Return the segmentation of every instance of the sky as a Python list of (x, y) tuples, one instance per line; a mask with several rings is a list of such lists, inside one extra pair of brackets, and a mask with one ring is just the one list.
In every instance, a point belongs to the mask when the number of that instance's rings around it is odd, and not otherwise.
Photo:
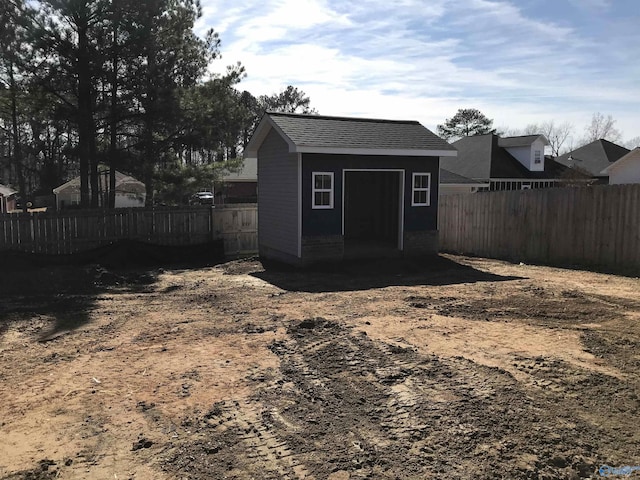
[(304, 91), (319, 114), (358, 117), (417, 120), (433, 131), (460, 108), (477, 108), (494, 121), (494, 127), (517, 129), (544, 121), (571, 122), (574, 126), (574, 142), (578, 142), (595, 111), (613, 117), (624, 141), (640, 136), (640, 2), (636, 0), (395, 0), (201, 0), (204, 14), (195, 27), (199, 34), (212, 27), (221, 37), (221, 58), (213, 62), (212, 71), (223, 73), (227, 65), (242, 62), (248, 75), (237, 87), (256, 96), (280, 92), (290, 84)]

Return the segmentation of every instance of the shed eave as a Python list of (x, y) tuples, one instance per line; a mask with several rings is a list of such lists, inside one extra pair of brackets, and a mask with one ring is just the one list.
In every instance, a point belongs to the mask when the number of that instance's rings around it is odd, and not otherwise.
[(392, 156), (441, 157), (457, 156), (457, 150), (439, 150), (417, 149), (391, 149), (369, 148), (326, 147), (309, 146), (300, 145), (290, 148), (290, 152), (295, 153), (341, 154), (348, 155), (369, 155)]

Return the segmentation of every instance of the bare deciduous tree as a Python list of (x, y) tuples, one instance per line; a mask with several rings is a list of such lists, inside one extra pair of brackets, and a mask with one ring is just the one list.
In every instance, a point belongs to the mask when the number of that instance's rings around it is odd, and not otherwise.
[(617, 142), (621, 140), (622, 136), (621, 132), (615, 127), (616, 120), (609, 114), (606, 118), (601, 112), (595, 112), (592, 117), (591, 123), (585, 127), (585, 136), (582, 143), (587, 144), (596, 140), (605, 139), (613, 142)]
[(639, 147), (640, 147), (640, 136), (636, 136), (622, 143), (623, 146), (629, 149), (633, 149)]
[(571, 135), (574, 128), (570, 122), (565, 122), (556, 124), (554, 120), (553, 120), (542, 123), (540, 132), (546, 137), (549, 142), (552, 154), (555, 158), (562, 153), (566, 153), (563, 150), (563, 146)]
[(537, 135), (541, 134), (545, 136), (549, 142), (552, 155), (556, 157), (567, 150), (562, 148), (573, 132), (574, 126), (569, 122), (556, 123), (554, 119), (540, 124), (529, 124), (521, 130), (517, 129), (511, 129), (505, 128), (500, 130), (503, 136), (512, 135), (510, 136), (525, 135)]

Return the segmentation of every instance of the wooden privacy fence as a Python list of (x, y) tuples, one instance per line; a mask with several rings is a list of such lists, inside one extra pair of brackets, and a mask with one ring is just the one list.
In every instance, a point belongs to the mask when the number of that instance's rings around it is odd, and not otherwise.
[(442, 196), (439, 200), (439, 220), (438, 224), (441, 250), (445, 251), (518, 261), (559, 265), (576, 264), (600, 266), (627, 271), (640, 271), (640, 185), (615, 185), (590, 187), (491, 192), (465, 195)]
[(17, 250), (26, 252), (57, 255), (74, 253), (88, 250), (120, 240), (136, 240), (160, 245), (183, 246), (200, 244), (223, 238), (225, 254), (230, 255), (249, 254), (257, 252), (257, 206), (253, 204), (209, 207), (124, 208), (109, 210), (71, 210), (59, 212), (43, 212), (0, 215), (0, 250)]
[(226, 255), (246, 255), (258, 253), (258, 233), (257, 204), (234, 204), (217, 207), (212, 212), (214, 238), (222, 238), (224, 242), (224, 250)]

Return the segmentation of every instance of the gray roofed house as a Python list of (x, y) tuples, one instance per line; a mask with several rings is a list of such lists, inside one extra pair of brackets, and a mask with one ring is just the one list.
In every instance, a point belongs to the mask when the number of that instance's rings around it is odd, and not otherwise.
[(7, 186), (0, 184), (0, 213), (6, 213), (15, 209), (16, 205), (16, 193), (18, 192)]
[(437, 252), (437, 213), (440, 157), (457, 155), (456, 149), (416, 121), (403, 121), (276, 113), (268, 112), (263, 117), (245, 150), (245, 158), (258, 158), (258, 223), (260, 256), (302, 265), (316, 262), (362, 256), (425, 254)]
[(441, 167), (440, 172), (440, 180), (439, 195), (463, 194), (474, 193), (480, 189), (489, 187), (489, 183), (471, 179), (449, 171)]
[(216, 184), (215, 191), (216, 203), (255, 203), (257, 199), (257, 158), (245, 158), (241, 168), (237, 171), (226, 172)]
[(637, 147), (610, 165), (601, 172), (602, 175), (607, 175), (609, 179), (609, 184), (623, 184), (640, 183), (640, 147)]
[[(116, 172), (115, 207), (119, 208), (130, 207), (144, 207), (146, 196), (145, 184), (132, 177), (117, 171)], [(56, 208), (61, 209), (71, 207), (75, 207), (80, 205), (80, 188), (81, 184), (80, 177), (76, 177), (52, 190), (56, 198)], [(106, 192), (108, 181), (108, 171), (100, 171), (100, 182), (101, 190), (99, 193), (99, 202), (103, 201), (103, 196)]]
[[(549, 143), (543, 135), (532, 135), (501, 138), (494, 134), (473, 136), (465, 137), (453, 143), (458, 151), (458, 156), (443, 158), (441, 167), (452, 172), (484, 183), (489, 183), (489, 187), (482, 187), (491, 190), (505, 190), (549, 187), (566, 181), (569, 169), (544, 155), (544, 147)], [(587, 179), (584, 175), (577, 174), (582, 179)], [(575, 179), (575, 175), (571, 174), (571, 178)]]
[(557, 157), (555, 161), (567, 167), (598, 179), (602, 183), (608, 183), (608, 175), (604, 170), (625, 155), (631, 150), (606, 140), (600, 139)]

